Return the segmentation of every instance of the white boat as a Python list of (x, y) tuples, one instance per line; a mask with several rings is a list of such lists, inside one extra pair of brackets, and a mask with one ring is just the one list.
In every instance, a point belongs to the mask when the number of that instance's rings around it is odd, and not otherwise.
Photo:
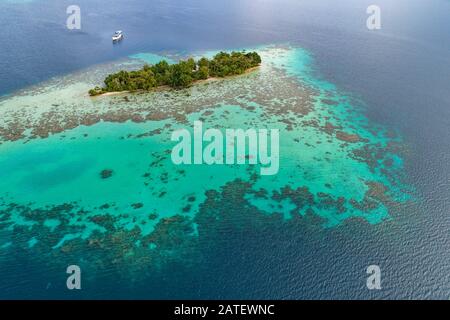
[(112, 37), (113, 42), (122, 40), (124, 36), (123, 37), (123, 32), (119, 30), (120, 31), (116, 31)]

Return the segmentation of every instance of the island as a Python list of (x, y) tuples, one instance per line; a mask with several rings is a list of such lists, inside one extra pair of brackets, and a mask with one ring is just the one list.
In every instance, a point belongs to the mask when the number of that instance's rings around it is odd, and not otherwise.
[(244, 52), (230, 52), (232, 53), (221, 52), (217, 54), (210, 60), (204, 57), (197, 61), (192, 58), (181, 61), (175, 64), (169, 64), (165, 59), (154, 65), (144, 65), (140, 70), (132, 71), (127, 71), (123, 70), (107, 76), (104, 81), (105, 87), (96, 87), (89, 91), (89, 95), (94, 96), (113, 92), (132, 91), (149, 91), (155, 88), (167, 86), (172, 88), (179, 89), (188, 87), (197, 81), (206, 80), (210, 78), (222, 78), (242, 74), (259, 66), (262, 62), (260, 55), (256, 52)]

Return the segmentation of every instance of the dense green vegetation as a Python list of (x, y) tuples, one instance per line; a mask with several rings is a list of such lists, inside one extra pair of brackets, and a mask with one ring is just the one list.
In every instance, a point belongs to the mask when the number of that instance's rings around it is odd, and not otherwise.
[(89, 95), (93, 96), (109, 92), (125, 91), (150, 90), (157, 87), (166, 85), (175, 88), (184, 88), (190, 86), (194, 81), (207, 79), (210, 77), (223, 77), (242, 74), (249, 69), (258, 66), (261, 62), (261, 58), (257, 52), (234, 52), (230, 53), (220, 52), (211, 60), (203, 58), (196, 62), (193, 58), (170, 65), (164, 60), (152, 66), (146, 65), (141, 69), (136, 71), (120, 71), (114, 74), (108, 75), (104, 81), (105, 87), (97, 87), (89, 91)]

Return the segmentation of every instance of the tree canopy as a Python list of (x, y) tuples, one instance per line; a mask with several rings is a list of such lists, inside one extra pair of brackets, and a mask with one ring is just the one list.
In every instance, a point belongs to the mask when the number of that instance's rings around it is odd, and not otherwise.
[(125, 91), (150, 90), (159, 86), (169, 86), (173, 88), (184, 88), (189, 87), (194, 81), (207, 79), (210, 77), (224, 77), (242, 74), (249, 69), (258, 66), (261, 62), (261, 58), (257, 52), (234, 52), (230, 53), (220, 52), (210, 60), (204, 57), (197, 61), (191, 58), (171, 65), (164, 60), (152, 66), (144, 65), (142, 69), (134, 71), (121, 71), (107, 76), (104, 81), (105, 87), (96, 87), (90, 90), (89, 94), (93, 96), (109, 92)]

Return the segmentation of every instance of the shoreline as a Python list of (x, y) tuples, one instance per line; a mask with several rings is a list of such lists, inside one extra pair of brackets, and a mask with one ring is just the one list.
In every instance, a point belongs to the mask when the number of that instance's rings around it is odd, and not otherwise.
[[(107, 92), (93, 96), (87, 95), (91, 98), (94, 98), (110, 96), (117, 96), (123, 94), (127, 94), (146, 93), (166, 91), (175, 90), (182, 90), (173, 88), (168, 85), (164, 85), (155, 88), (151, 90), (144, 90), (128, 91), (130, 90), (122, 91), (117, 91)], [(221, 78), (219, 77), (210, 77), (207, 79), (194, 81), (190, 87), (207, 83), (221, 81), (221, 80), (232, 79), (232, 78), (247, 75), (260, 69), (261, 65), (254, 67), (250, 68), (242, 74), (229, 76)], [(185, 87), (181, 89), (186, 89)]]

